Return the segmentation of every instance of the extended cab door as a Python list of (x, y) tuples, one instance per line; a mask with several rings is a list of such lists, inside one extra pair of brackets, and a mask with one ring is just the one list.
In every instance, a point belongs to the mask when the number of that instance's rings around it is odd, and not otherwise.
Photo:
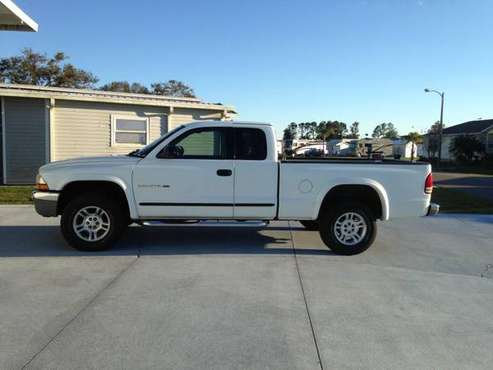
[(156, 156), (148, 156), (136, 166), (133, 179), (134, 190), (140, 218), (233, 218), (233, 195), (234, 179), (233, 144), (232, 129), (224, 127), (205, 127), (188, 130), (170, 143)]
[(235, 148), (235, 170), (234, 205), (234, 217), (238, 219), (273, 219), (276, 215), (278, 164), (276, 160), (275, 143), (270, 128), (265, 130), (258, 127), (240, 127), (234, 128)]

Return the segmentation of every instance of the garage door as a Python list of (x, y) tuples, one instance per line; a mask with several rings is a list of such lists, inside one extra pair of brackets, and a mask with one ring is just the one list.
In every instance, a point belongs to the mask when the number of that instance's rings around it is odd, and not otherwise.
[(45, 113), (45, 99), (11, 98), (4, 97), (4, 111), (5, 123), (4, 127), (5, 141), (6, 146), (5, 150), (6, 158), (6, 178), (8, 184), (34, 184), (38, 168), (46, 163), (46, 136)]

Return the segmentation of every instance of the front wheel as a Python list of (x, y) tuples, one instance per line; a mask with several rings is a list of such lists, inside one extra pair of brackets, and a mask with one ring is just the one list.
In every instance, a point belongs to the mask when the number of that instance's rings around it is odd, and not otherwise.
[(370, 209), (363, 204), (357, 203), (345, 203), (328, 210), (323, 213), (320, 219), (320, 235), (323, 241), (333, 252), (343, 255), (352, 255), (361, 253), (369, 248), (376, 238), (377, 226), (373, 215)]
[(116, 241), (128, 224), (128, 220), (124, 217), (124, 213), (119, 205), (116, 201), (104, 197), (87, 194), (76, 198), (67, 205), (64, 210), (61, 219), (61, 227), (62, 233), (65, 239), (70, 245), (79, 250), (88, 251), (99, 251), (107, 249)]

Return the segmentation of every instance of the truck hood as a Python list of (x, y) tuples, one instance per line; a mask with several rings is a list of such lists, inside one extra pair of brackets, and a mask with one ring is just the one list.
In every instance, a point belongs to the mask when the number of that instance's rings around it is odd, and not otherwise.
[(83, 166), (83, 167), (90, 166), (95, 166), (99, 167), (104, 166), (113, 166), (130, 165), (138, 163), (142, 158), (137, 157), (133, 157), (125, 155), (115, 155), (113, 156), (87, 157), (66, 160), (53, 162), (45, 165), (40, 168), (40, 172), (47, 172), (58, 169), (66, 167)]

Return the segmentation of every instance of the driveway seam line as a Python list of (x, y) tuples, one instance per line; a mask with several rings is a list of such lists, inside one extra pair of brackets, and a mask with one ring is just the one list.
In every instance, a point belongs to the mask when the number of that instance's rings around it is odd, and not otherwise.
[(288, 221), (289, 231), (291, 242), (292, 247), (294, 255), (295, 263), (296, 268), (300, 285), (302, 295), (306, 310), (309, 323), (311, 330), (314, 343), (318, 359), (319, 365), (321, 370), (323, 370), (323, 365), (320, 352), (316, 335), (308, 304), (304, 288), (303, 281), (298, 261), (295, 244), (290, 221)]
[(139, 260), (140, 256), (138, 254), (135, 259), (130, 263), (122, 270), (112, 279), (99, 291), (90, 299), (88, 303), (83, 306), (54, 336), (37, 352), (33, 355), (29, 361), (22, 366), (22, 370), (29, 366), (33, 360), (47, 348), (66, 328), (80, 316), (82, 312), (86, 310), (101, 294), (115, 282)]

